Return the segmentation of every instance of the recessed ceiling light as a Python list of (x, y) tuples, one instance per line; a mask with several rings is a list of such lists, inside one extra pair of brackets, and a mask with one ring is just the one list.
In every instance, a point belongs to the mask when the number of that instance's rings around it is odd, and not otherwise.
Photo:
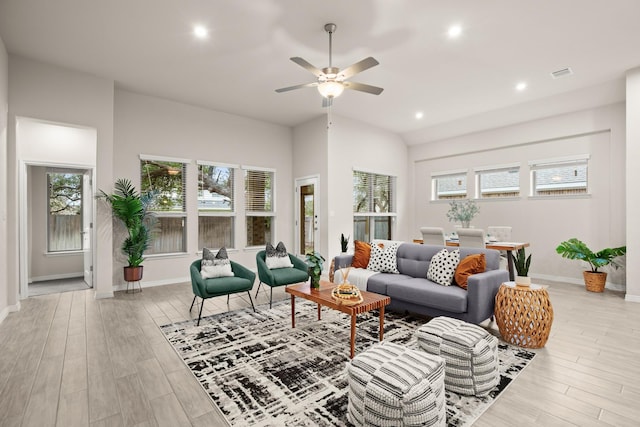
[(423, 112), (420, 111), (415, 113), (415, 118), (418, 119), (422, 119), (424, 116)]
[(461, 35), (462, 31), (462, 27), (461, 26), (456, 24), (457, 25), (452, 25), (448, 30), (448, 34), (449, 38), (457, 38)]
[(207, 37), (209, 33), (208, 29), (205, 27), (201, 25), (195, 25), (193, 29), (193, 34), (198, 38), (203, 39)]
[(517, 84), (515, 88), (516, 88), (517, 91), (524, 91), (527, 87), (527, 83), (525, 82), (521, 82)]

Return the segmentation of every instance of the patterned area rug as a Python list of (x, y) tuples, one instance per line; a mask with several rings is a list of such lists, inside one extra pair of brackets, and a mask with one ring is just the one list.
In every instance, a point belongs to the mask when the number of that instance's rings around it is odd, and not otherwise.
[[(341, 313), (323, 307), (321, 322), (317, 320), (316, 305), (300, 299), (296, 299), (296, 329), (291, 329), (291, 308), (288, 300), (274, 303), (273, 309), (261, 305), (255, 314), (250, 308), (211, 316), (202, 319), (200, 328), (193, 320), (162, 326), (162, 331), (233, 426), (351, 426), (346, 417), (348, 390), (345, 367), (349, 359), (349, 317)], [(479, 398), (446, 393), (447, 407), (447, 421), (449, 426), (469, 426), (487, 409), (496, 398), (531, 360), (536, 354), (501, 342), (499, 350), (501, 382), (487, 397)], [(415, 347), (414, 331), (428, 319), (387, 312), (385, 316), (385, 339), (400, 344)], [(358, 316), (356, 350), (359, 352), (378, 342), (379, 319), (377, 312)]]

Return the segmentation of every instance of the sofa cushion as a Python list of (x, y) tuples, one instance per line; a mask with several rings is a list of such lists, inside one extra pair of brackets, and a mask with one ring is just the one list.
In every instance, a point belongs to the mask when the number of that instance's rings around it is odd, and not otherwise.
[[(390, 296), (392, 300), (398, 300), (405, 301), (454, 313), (465, 313), (467, 310), (467, 302), (468, 295), (467, 291), (455, 286), (445, 287), (423, 278), (410, 278), (404, 280), (400, 286), (388, 285), (386, 295)], [(373, 276), (370, 281), (376, 277), (377, 276)]]
[(399, 273), (397, 266), (397, 251), (399, 244), (396, 242), (374, 242), (371, 246), (371, 255), (367, 269), (378, 272), (393, 273)]
[(486, 264), (485, 253), (480, 254), (475, 254), (469, 255), (460, 261), (454, 275), (455, 283), (463, 289), (467, 289), (467, 285), (468, 277), (472, 275), (484, 272), (486, 268)]
[(427, 279), (444, 286), (448, 286), (452, 284), (455, 272), (460, 259), (460, 253), (457, 249), (450, 252), (446, 249), (442, 249), (432, 258), (429, 267), (427, 274)]
[(368, 278), (367, 283), (367, 291), (385, 295), (389, 295), (387, 292), (389, 286), (393, 286), (398, 284), (402, 284), (413, 277), (409, 276), (400, 274), (378, 273)]
[(354, 251), (353, 260), (351, 266), (355, 268), (361, 268), (366, 269), (368, 265), (370, 257), (371, 247), (369, 243), (355, 240), (354, 243)]

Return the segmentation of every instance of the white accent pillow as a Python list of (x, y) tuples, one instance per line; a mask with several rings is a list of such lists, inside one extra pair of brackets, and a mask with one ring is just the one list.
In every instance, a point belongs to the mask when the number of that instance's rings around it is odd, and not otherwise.
[(294, 267), (289, 257), (287, 250), (285, 245), (280, 241), (275, 249), (269, 242), (266, 246), (266, 250), (265, 260), (266, 264), (269, 269), (285, 268), (289, 268)]
[(446, 249), (442, 249), (437, 254), (432, 257), (427, 274), (427, 279), (444, 286), (450, 286), (453, 282), (454, 275), (457, 267), (460, 261), (460, 253), (458, 249), (454, 250), (450, 252)]
[(223, 277), (230, 277), (234, 276), (228, 256), (225, 247), (222, 247), (215, 256), (212, 251), (207, 248), (203, 248), (203, 256), (201, 264), (201, 275), (203, 279)]
[(370, 257), (367, 269), (372, 271), (398, 274), (399, 272), (397, 268), (397, 251), (399, 244), (396, 242), (385, 242), (380, 241), (371, 243), (371, 250)]

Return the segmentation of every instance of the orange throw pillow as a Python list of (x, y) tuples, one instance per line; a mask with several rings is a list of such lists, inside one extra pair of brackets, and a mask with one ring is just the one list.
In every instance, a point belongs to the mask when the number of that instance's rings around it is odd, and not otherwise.
[(457, 285), (464, 289), (467, 289), (467, 285), (468, 277), (474, 274), (481, 273), (486, 270), (486, 263), (485, 254), (474, 254), (468, 256), (461, 260), (456, 269), (454, 277)]
[(370, 257), (371, 247), (368, 243), (360, 241), (355, 240), (354, 243), (355, 248), (354, 252), (354, 256), (352, 262), (352, 267), (357, 268), (362, 268), (366, 269), (368, 265)]

